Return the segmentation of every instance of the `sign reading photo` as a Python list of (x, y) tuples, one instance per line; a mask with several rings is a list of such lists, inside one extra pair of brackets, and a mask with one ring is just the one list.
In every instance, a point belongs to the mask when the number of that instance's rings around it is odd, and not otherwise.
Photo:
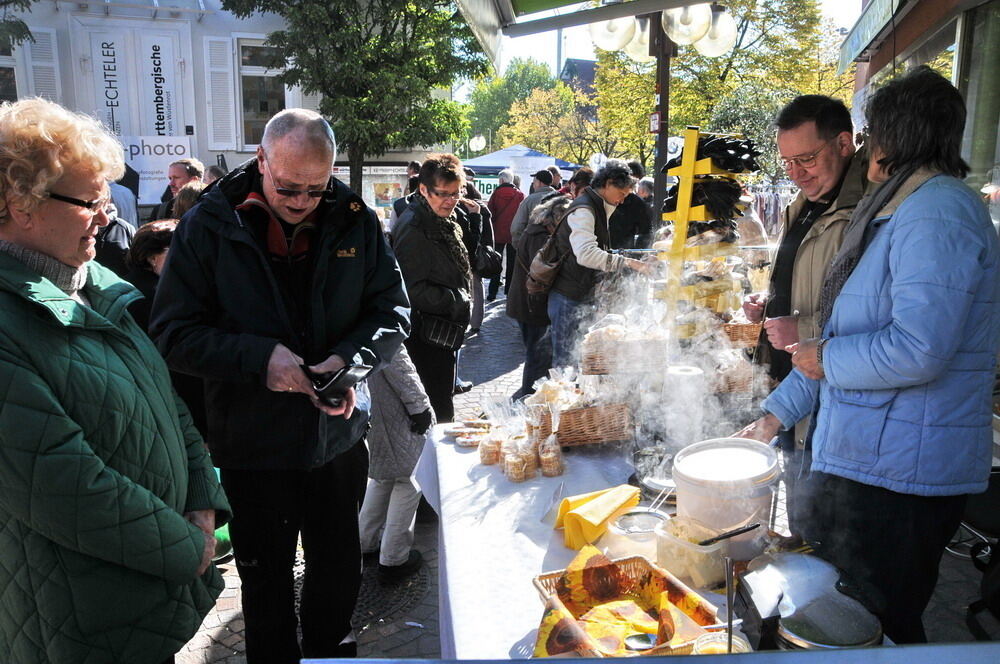
[(168, 183), (168, 170), (171, 163), (191, 156), (190, 139), (185, 136), (122, 136), (125, 160), (140, 176), (138, 203), (145, 205), (159, 204), (161, 196)]

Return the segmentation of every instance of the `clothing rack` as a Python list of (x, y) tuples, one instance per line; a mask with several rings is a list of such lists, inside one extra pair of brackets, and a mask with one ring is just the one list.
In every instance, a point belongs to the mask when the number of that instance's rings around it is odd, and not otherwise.
[(769, 185), (760, 184), (750, 185), (748, 189), (754, 199), (751, 205), (757, 214), (770, 238), (778, 238), (780, 231), (783, 211), (798, 193), (798, 189), (795, 185), (782, 183)]

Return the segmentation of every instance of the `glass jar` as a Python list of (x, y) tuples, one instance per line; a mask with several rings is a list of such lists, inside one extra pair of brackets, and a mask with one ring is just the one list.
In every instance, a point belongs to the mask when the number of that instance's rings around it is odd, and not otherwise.
[[(692, 654), (698, 655), (717, 654), (730, 654), (728, 645), (729, 635), (725, 630), (719, 632), (710, 632), (702, 635), (697, 638), (694, 643)], [(743, 638), (736, 634), (732, 634), (732, 653), (748, 653), (752, 651), (748, 642)]]
[(607, 531), (600, 540), (600, 547), (608, 557), (613, 559), (639, 555), (644, 556), (648, 561), (656, 563), (657, 545), (656, 527), (668, 519), (666, 514), (643, 507), (638, 507), (629, 510), (610, 522)]

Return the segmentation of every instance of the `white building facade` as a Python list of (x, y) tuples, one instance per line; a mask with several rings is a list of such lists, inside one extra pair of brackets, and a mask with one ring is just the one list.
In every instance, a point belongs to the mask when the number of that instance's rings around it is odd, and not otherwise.
[[(208, 165), (218, 162), (220, 155), (230, 169), (253, 156), (268, 118), (286, 107), (318, 108), (319, 97), (283, 85), (278, 79), (281, 70), (267, 68), (272, 49), (264, 45), (267, 34), (283, 26), (280, 17), (264, 13), (242, 21), (221, 8), (220, 0), (168, 0), (170, 7), (153, 0), (96, 2), (88, 1), (43, 0), (21, 15), (36, 40), (0, 53), (0, 101), (38, 95), (99, 118), (122, 139), (126, 161), (140, 174), (140, 205), (157, 204), (165, 187), (168, 164), (182, 157), (196, 157)], [(403, 164), (411, 158), (420, 159), (423, 153), (393, 152), (379, 161), (391, 163), (393, 174), (383, 173), (365, 181), (363, 196), (376, 206), (375, 185), (385, 182), (405, 184)]]

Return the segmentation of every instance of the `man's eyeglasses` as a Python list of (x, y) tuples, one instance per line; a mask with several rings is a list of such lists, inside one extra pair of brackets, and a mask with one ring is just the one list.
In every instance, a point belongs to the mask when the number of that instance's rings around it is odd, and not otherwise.
[(446, 199), (450, 199), (457, 200), (461, 199), (463, 194), (461, 190), (454, 192), (442, 192), (432, 188), (428, 188), (428, 191), (433, 195), (439, 198)]
[(48, 192), (48, 198), (87, 209), (92, 217), (96, 216), (100, 212), (106, 209), (110, 201), (110, 197), (106, 196), (98, 199), (89, 201), (61, 195), (53, 192)]
[(309, 197), (315, 199), (334, 194), (331, 189), (321, 189), (299, 190), (280, 187), (270, 171), (269, 165), (265, 154), (264, 167), (272, 181), (275, 190), (278, 195), (285, 197), (294, 198), (304, 194)]
[(822, 150), (829, 146), (830, 142), (826, 142), (815, 151), (806, 155), (796, 157), (784, 158), (780, 158), (780, 162), (786, 171), (791, 170), (792, 166), (795, 165), (807, 169), (816, 165), (818, 155), (822, 152)]

